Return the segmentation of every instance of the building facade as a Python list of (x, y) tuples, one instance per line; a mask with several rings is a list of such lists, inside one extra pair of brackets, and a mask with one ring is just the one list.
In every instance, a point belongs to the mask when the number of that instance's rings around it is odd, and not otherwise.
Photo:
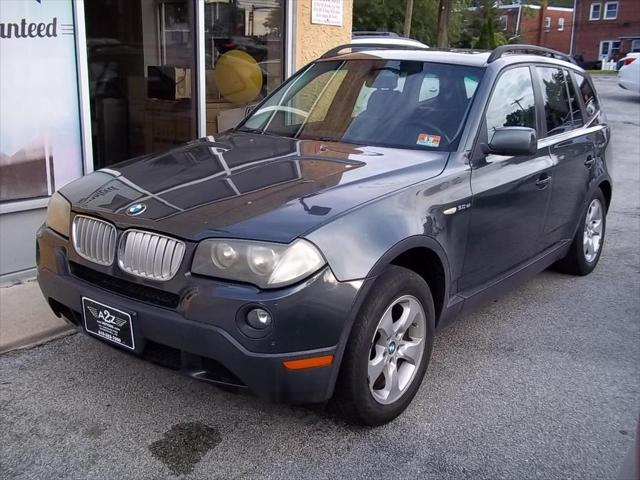
[(212, 135), (234, 126), (248, 110), (300, 67), (333, 46), (350, 42), (353, 0), (2, 0), (0, 15), (0, 225), (0, 285), (33, 275), (35, 260), (35, 231), (42, 224), (49, 196), (65, 184), (85, 174), (129, 158), (159, 152), (198, 137)]
[(640, 0), (617, 0), (613, 1), (575, 0), (575, 29), (572, 45), (572, 53), (582, 57), (585, 63), (594, 63), (600, 61), (620, 60), (628, 52), (640, 52)]
[(573, 22), (573, 8), (569, 8), (543, 5), (523, 4), (498, 5), (500, 16), (500, 24), (506, 39), (516, 38), (523, 43), (542, 46), (566, 53), (570, 51)]

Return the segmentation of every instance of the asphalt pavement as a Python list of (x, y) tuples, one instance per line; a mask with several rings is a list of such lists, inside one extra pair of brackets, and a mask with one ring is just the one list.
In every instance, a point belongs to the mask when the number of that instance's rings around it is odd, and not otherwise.
[(598, 268), (590, 276), (578, 278), (544, 271), (524, 285), (453, 324), (436, 337), (432, 361), (420, 391), (406, 413), (386, 426), (373, 429), (351, 427), (323, 407), (296, 407), (266, 403), (248, 395), (226, 392), (138, 359), (78, 333), (36, 348), (0, 355), (0, 478), (147, 479), (170, 478), (242, 479), (249, 478), (294, 479), (366, 478), (475, 479), (600, 479), (614, 478), (633, 440), (640, 407), (640, 98), (618, 88), (614, 77), (596, 77), (596, 84), (613, 130), (615, 185), (605, 248)]

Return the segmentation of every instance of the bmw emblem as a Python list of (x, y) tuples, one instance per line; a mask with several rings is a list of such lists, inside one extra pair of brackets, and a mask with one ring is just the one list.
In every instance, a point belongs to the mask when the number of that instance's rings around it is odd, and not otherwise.
[(146, 205), (143, 203), (138, 203), (131, 205), (127, 210), (127, 214), (130, 216), (134, 216), (138, 215), (142, 213), (146, 210)]

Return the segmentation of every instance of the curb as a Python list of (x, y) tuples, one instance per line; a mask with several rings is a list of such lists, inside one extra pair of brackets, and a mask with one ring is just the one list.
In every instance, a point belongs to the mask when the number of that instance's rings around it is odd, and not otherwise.
[(0, 355), (16, 351), (28, 349), (43, 345), (52, 341), (60, 339), (78, 333), (75, 328), (68, 326), (52, 328), (51, 330), (27, 337), (17, 341), (4, 345), (0, 349)]

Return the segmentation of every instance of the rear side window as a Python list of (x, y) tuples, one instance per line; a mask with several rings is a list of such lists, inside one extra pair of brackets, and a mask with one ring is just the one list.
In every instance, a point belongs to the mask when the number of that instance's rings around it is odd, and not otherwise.
[(568, 90), (569, 100), (571, 109), (571, 113), (573, 120), (573, 125), (575, 129), (583, 125), (584, 123), (582, 112), (579, 99), (574, 84), (568, 71), (564, 70), (565, 75), (566, 83)]
[(570, 79), (567, 72), (563, 69), (548, 67), (537, 67), (538, 74), (543, 98), (547, 132), (547, 136), (553, 136), (564, 132), (569, 131), (582, 125), (581, 113), (576, 95), (571, 95), (572, 84), (570, 88)]
[(597, 113), (600, 109), (597, 98), (589, 80), (584, 76), (576, 72), (574, 72), (578, 87), (584, 103), (587, 116), (587, 121), (591, 120)]
[(495, 87), (487, 109), (486, 119), (488, 139), (490, 141), (496, 128), (514, 126), (536, 128), (535, 103), (531, 75), (528, 67), (519, 67), (505, 71), (498, 80)]

